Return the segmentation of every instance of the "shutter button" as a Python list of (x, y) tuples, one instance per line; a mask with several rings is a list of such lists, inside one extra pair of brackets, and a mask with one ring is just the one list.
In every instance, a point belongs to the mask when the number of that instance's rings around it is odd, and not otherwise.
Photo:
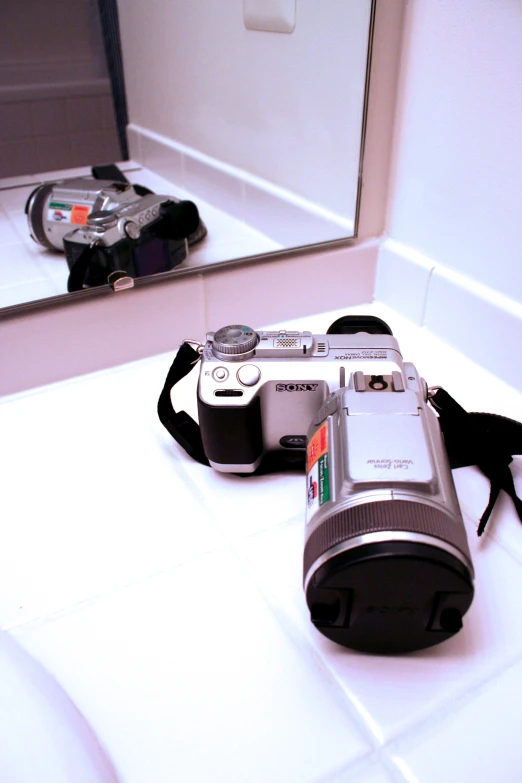
[(240, 367), (237, 373), (237, 377), (240, 383), (245, 386), (252, 386), (256, 384), (259, 380), (261, 375), (259, 368), (253, 365), (245, 365)]

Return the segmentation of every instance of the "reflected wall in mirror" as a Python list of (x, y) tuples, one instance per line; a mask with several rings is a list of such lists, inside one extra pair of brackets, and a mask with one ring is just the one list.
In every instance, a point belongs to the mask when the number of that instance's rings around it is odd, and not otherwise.
[(0, 4), (0, 178), (37, 174), (48, 171), (88, 165), (93, 162), (120, 158), (111, 94), (111, 85), (104, 52), (97, 0), (76, 0), (72, 3), (61, 0), (3, 0)]
[[(261, 19), (252, 25), (245, 17), (246, 0), (190, 0), (157, 0), (151, 5), (132, 0), (117, 0), (129, 121), (127, 132), (131, 159), (122, 165), (128, 179), (163, 195), (194, 200), (208, 229), (208, 237), (190, 249), (188, 258), (165, 277), (192, 269), (276, 251), (352, 237), (355, 231), (373, 0), (295, 0), (295, 24), (291, 32), (276, 32)], [(63, 256), (32, 243), (23, 209), (28, 195), (37, 183), (89, 172), (88, 165), (118, 158), (106, 148), (101, 159), (89, 143), (90, 133), (85, 133), (83, 168), (54, 172), (56, 158), (36, 156), (38, 166), (15, 180), (0, 180), (0, 308), (66, 292), (68, 269)], [(99, 123), (101, 134), (115, 115), (101, 106), (101, 96), (84, 121)], [(109, 87), (99, 43), (93, 73)], [(62, 71), (67, 56), (81, 60), (81, 51), (60, 54)], [(82, 0), (93, 16), (98, 12), (95, 0)], [(62, 0), (46, 0), (37, 6), (64, 6)], [(2, 79), (16, 67), (5, 60)], [(89, 21), (88, 42), (98, 24)], [(41, 72), (53, 69), (44, 62)]]

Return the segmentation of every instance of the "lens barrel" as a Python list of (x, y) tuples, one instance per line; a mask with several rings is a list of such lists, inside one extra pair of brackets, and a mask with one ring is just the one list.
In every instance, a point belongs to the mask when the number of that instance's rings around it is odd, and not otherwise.
[[(347, 386), (327, 397), (308, 432), (307, 457), (307, 516), (304, 558), (304, 588), (312, 622), (319, 631), (333, 641), (359, 651), (382, 654), (402, 653), (429, 647), (450, 638), (462, 628), (462, 620), (473, 600), (473, 568), (466, 534), (436, 414), (425, 402), (424, 383), (412, 365), (398, 362), (390, 374), (376, 374), (376, 360), (366, 362), (367, 371), (354, 369)], [(379, 377), (384, 382), (372, 385), (373, 377)]]

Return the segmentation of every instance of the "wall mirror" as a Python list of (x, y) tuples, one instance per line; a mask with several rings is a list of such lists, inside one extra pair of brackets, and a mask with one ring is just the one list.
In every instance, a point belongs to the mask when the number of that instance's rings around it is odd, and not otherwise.
[[(123, 127), (128, 159), (121, 152), (122, 107), (113, 101), (118, 78), (112, 61), (107, 59), (107, 24), (100, 12), (112, 5), (108, 0), (79, 0), (71, 5), (63, 0), (3, 0), (0, 13), (0, 309), (66, 296), (69, 270), (63, 253), (46, 249), (31, 240), (24, 208), (28, 197), (37, 185), (91, 172), (90, 165), (120, 160), (127, 179), (162, 195), (195, 202), (208, 232), (205, 238), (189, 247), (188, 256), (170, 271), (155, 276), (155, 281), (278, 252), (356, 236), (359, 177), (363, 143), (366, 93), (375, 0), (205, 0), (114, 1), (113, 11), (117, 13), (127, 116)], [(44, 202), (42, 220), (51, 214), (48, 202)], [(70, 212), (59, 218), (70, 222)]]

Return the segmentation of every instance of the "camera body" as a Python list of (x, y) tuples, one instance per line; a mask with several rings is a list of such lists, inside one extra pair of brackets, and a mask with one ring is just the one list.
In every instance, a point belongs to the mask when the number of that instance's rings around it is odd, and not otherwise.
[[(187, 239), (198, 230), (199, 216), (196, 205), (189, 201), (179, 201), (169, 197), (156, 195), (131, 183), (82, 177), (78, 177), (61, 182), (44, 184), (32, 192), (26, 205), (30, 234), (35, 241), (50, 249), (64, 250), (71, 275), (69, 282), (69, 290), (105, 284), (110, 273), (121, 270), (132, 278), (168, 271), (182, 262), (187, 257)], [(75, 267), (81, 257), (81, 264)]]
[(327, 396), (344, 385), (346, 375), (371, 363), (379, 374), (390, 374), (401, 369), (402, 361), (397, 342), (391, 334), (371, 334), (361, 331), (355, 334), (338, 334), (314, 335), (310, 332), (278, 331), (257, 332), (245, 325), (231, 325), (209, 334), (203, 349), (198, 389), (198, 413), (204, 450), (211, 466), (221, 472), (253, 473), (267, 452), (281, 451), (304, 458), (307, 433), (311, 422)]
[(346, 377), (346, 385), (327, 397), (315, 416), (308, 432), (307, 461), (307, 516), (304, 557), (304, 588), (313, 623), (322, 634), (345, 646), (366, 652), (397, 653), (428, 647), (449, 638), (462, 627), (462, 618), (473, 599), (473, 568), (465, 530), (436, 413), (429, 407), (426, 386), (411, 363), (398, 362), (395, 370), (383, 372), (372, 359)]

